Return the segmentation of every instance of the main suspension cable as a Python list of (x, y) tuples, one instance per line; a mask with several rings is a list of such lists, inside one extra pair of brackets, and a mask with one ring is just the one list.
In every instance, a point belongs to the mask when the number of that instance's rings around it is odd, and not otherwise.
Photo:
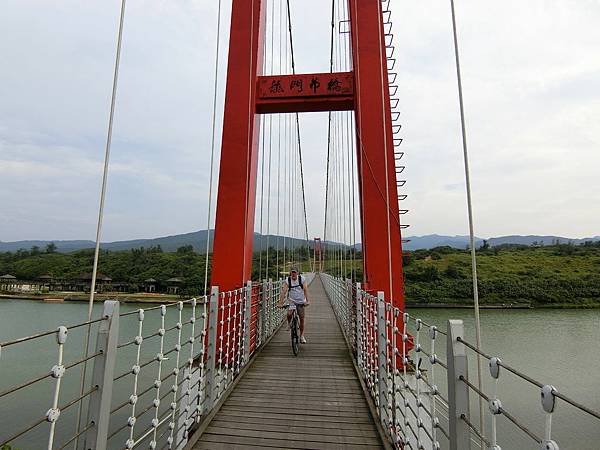
[[(453, 31), (453, 38), (458, 89), (460, 113), (464, 166), (469, 225), (471, 262), (472, 268), (472, 276), (476, 333), (476, 340), (477, 348), (481, 349), (481, 330), (479, 301), (477, 267), (475, 243), (474, 224), (472, 203), (470, 174), (464, 106), (459, 52), (454, 0), (450, 0)], [(479, 405), (480, 432), (482, 436), (481, 443), (483, 448), (483, 436), (485, 436), (483, 406), (483, 400), (480, 396)], [(478, 388), (482, 390), (482, 364), (481, 355), (477, 356), (478, 366)]]
[[(122, 0), (121, 4), (115, 60), (113, 75), (112, 90), (104, 157), (103, 173), (100, 196), (96, 232), (96, 237), (90, 293), (88, 308), (87, 320), (91, 321), (93, 309), (100, 245), (107, 185), (113, 129), (120, 61), (121, 57), (122, 41), (126, 4), (126, 0)], [(83, 365), (80, 380), (80, 396), (84, 394), (84, 390), (87, 368), (87, 360)], [(85, 359), (89, 354), (89, 349), (91, 329), (91, 325), (88, 325), (86, 335), (84, 347)], [(83, 402), (79, 402), (78, 406), (76, 432), (77, 436), (80, 432), (82, 408)], [(80, 438), (76, 438), (74, 445), (76, 449)]]

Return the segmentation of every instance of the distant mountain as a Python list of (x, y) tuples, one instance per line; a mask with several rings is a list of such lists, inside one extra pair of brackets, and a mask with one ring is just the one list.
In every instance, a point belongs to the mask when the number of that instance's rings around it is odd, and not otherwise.
[[(106, 250), (119, 251), (142, 247), (147, 248), (160, 245), (164, 252), (172, 252), (185, 245), (192, 245), (197, 252), (204, 253), (206, 249), (207, 231), (203, 230), (184, 234), (147, 239), (142, 239), (102, 243), (101, 248)], [(39, 240), (26, 240), (13, 242), (0, 242), (0, 252), (14, 252), (20, 249), (28, 250), (34, 246), (38, 246), (42, 251), (52, 241), (57, 247), (57, 251), (65, 253), (88, 248), (94, 248), (94, 242), (89, 240), (57, 240), (53, 241)], [(518, 244), (530, 246), (536, 242), (540, 245), (551, 245), (557, 242), (578, 244), (588, 241), (600, 241), (600, 236), (581, 239), (574, 239), (557, 236), (528, 235), (528, 236), (513, 235), (490, 238), (487, 240), (490, 246), (495, 246), (505, 244)], [(454, 248), (465, 249), (469, 243), (469, 236), (449, 236), (433, 234), (422, 236), (408, 236), (404, 238), (410, 241), (402, 246), (406, 250), (428, 249), (441, 246), (449, 246)], [(284, 239), (288, 248), (294, 248), (305, 245), (305, 240), (272, 235), (268, 236), (254, 233), (254, 247), (256, 251), (265, 250), (268, 245), (276, 247), (279, 238), (279, 245), (283, 246)], [(483, 239), (478, 237), (475, 246), (480, 247), (483, 243)], [(210, 229), (211, 247), (214, 239), (214, 231)], [(358, 244), (359, 250), (362, 245)]]
[[(103, 250), (120, 251), (143, 247), (147, 248), (159, 246), (166, 252), (175, 252), (179, 247), (190, 245), (199, 253), (205, 253), (208, 234), (206, 230), (177, 235), (156, 238), (109, 242), (100, 244)], [(52, 242), (56, 245), (58, 252), (66, 253), (95, 247), (95, 242), (88, 240), (58, 240), (54, 241), (44, 240), (23, 240), (25, 241), (5, 242), (0, 241), (0, 252), (14, 252), (20, 249), (30, 250), (32, 246), (37, 246), (43, 251), (48, 244)], [(254, 247), (255, 251), (266, 250), (267, 245), (277, 247), (277, 236), (254, 233)], [(286, 248), (296, 248), (305, 244), (305, 240), (286, 237), (279, 237), (279, 245), (283, 246), (285, 238)], [(212, 250), (212, 243), (214, 239), (214, 230), (210, 230), (211, 245), (209, 250)]]
[[(404, 238), (409, 241), (403, 245), (403, 249), (408, 250), (428, 249), (436, 247), (445, 246), (462, 249), (466, 248), (470, 241), (469, 236), (448, 236), (433, 234), (432, 235), (418, 236), (408, 236)], [(476, 237), (476, 247), (481, 246), (484, 240)]]
[[(552, 245), (556, 243), (572, 243), (577, 245), (587, 241), (600, 241), (600, 236), (579, 239), (556, 236), (526, 235), (528, 236), (514, 235), (493, 237), (486, 240), (491, 247), (506, 244), (513, 244), (530, 246), (535, 244), (540, 245)], [(465, 249), (469, 244), (469, 236), (446, 236), (433, 234), (431, 235), (406, 237), (409, 242), (404, 244), (403, 248), (407, 250), (428, 249), (441, 246), (449, 246), (454, 248)], [(475, 241), (477, 248), (483, 245), (483, 238), (476, 237)]]
[(569, 243), (577, 245), (589, 241), (600, 241), (600, 236), (597, 236), (588, 238), (576, 239), (558, 236), (548, 236), (530, 235), (526, 236), (514, 235), (510, 236), (504, 236), (495, 238), (491, 238), (487, 241), (491, 246), (495, 246), (505, 244), (518, 244), (530, 246), (535, 243), (539, 245), (552, 245), (558, 243), (564, 244)]
[(4, 242), (0, 241), (0, 251), (5, 252), (14, 252), (20, 249), (30, 250), (32, 247), (37, 246), (43, 251), (47, 245), (52, 242), (57, 246), (57, 251), (66, 253), (86, 248), (93, 248), (96, 244), (90, 240), (65, 240), (61, 241), (59, 240), (55, 241), (35, 240), (22, 240), (24, 241)]

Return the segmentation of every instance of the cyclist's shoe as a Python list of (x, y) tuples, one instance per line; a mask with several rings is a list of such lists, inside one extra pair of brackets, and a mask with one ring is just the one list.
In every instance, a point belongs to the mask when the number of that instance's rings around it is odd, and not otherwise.
[(303, 336), (301, 336), (300, 341), (300, 343), (305, 344), (307, 343), (307, 341), (305, 337)]

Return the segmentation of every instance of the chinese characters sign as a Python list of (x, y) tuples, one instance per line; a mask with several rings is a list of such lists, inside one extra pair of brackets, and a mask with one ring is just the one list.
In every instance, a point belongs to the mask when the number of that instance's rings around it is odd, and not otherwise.
[(353, 96), (354, 90), (353, 73), (343, 73), (308, 74), (294, 75), (270, 76), (259, 77), (258, 84), (258, 97), (262, 99), (271, 99), (297, 97), (311, 97), (326, 96), (330, 97), (345, 96)]

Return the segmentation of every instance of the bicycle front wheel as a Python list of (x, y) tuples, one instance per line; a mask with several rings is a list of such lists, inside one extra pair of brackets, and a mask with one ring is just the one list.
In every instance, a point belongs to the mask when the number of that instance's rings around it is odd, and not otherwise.
[(292, 349), (294, 356), (297, 356), (299, 351), (299, 338), (298, 327), (297, 318), (294, 317), (292, 321), (291, 328), (291, 339)]

